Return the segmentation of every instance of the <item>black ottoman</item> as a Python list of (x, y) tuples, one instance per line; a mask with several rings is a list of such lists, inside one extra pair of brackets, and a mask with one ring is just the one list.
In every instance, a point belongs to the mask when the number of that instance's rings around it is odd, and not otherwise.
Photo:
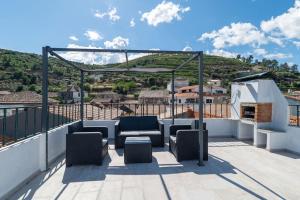
[(124, 150), (124, 161), (126, 164), (129, 163), (151, 163), (152, 161), (152, 148), (151, 141), (149, 137), (127, 137), (125, 141)]

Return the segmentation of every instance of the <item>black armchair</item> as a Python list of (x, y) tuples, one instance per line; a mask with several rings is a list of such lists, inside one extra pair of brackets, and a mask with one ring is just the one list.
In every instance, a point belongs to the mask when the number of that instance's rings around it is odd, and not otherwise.
[(79, 121), (72, 124), (68, 126), (68, 133), (66, 136), (66, 166), (68, 167), (74, 164), (94, 164), (101, 165), (105, 157), (108, 152), (108, 127), (101, 127), (91, 126), (83, 127), (83, 123)]
[(71, 134), (67, 134), (66, 137), (66, 166), (68, 167), (72, 165), (87, 164), (92, 164), (101, 165), (103, 161), (104, 158), (108, 152), (108, 143), (107, 139), (103, 139), (102, 134), (103, 133), (97, 132), (74, 132)]
[[(198, 159), (199, 155), (199, 138), (199, 134), (198, 130), (192, 130), (192, 125), (171, 125), (170, 127), (169, 148), (170, 152), (172, 152), (175, 156), (178, 162), (182, 161), (183, 160), (189, 160)], [(204, 155), (203, 159), (208, 161), (208, 131), (204, 129), (206, 129), (206, 125), (204, 122), (203, 143)]]

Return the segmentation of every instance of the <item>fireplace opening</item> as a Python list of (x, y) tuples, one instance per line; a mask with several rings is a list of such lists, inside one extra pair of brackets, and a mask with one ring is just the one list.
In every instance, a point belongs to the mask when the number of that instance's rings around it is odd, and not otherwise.
[(241, 103), (240, 111), (241, 111), (240, 115), (242, 119), (251, 120), (251, 121), (260, 122), (271, 122), (272, 120), (272, 103)]
[(242, 106), (242, 118), (250, 119), (254, 120), (255, 118), (255, 106)]

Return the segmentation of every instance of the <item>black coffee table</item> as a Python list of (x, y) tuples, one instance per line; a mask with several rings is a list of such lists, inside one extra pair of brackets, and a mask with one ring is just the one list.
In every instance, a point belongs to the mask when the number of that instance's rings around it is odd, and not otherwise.
[(124, 150), (124, 161), (126, 164), (129, 163), (151, 163), (152, 161), (152, 148), (151, 141), (149, 137), (127, 137), (125, 141)]

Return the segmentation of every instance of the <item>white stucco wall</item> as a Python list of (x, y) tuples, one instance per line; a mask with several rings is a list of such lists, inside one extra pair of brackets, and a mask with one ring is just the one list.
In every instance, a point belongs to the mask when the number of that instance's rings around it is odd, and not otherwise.
[(258, 127), (262, 127), (270, 128), (282, 131), (286, 130), (288, 125), (288, 102), (279, 89), (276, 84), (273, 80), (254, 80), (250, 81), (241, 83), (233, 83), (231, 87), (232, 88), (231, 97), (231, 101), (232, 105), (231, 110), (231, 117), (234, 119), (240, 119), (240, 103), (272, 103), (272, 122), (266, 124), (265, 122), (262, 126), (258, 123)]
[(287, 129), (287, 133), (286, 131), (287, 136), (286, 149), (287, 149), (293, 152), (300, 153), (300, 127), (293, 127), (289, 126)]
[[(231, 137), (235, 135), (236, 134), (237, 124), (238, 120), (224, 119), (204, 119), (204, 122), (206, 122), (208, 131), (209, 137)], [(84, 125), (87, 126), (107, 126), (109, 131), (108, 135), (110, 139), (114, 138), (114, 125), (117, 120), (87, 120), (89, 121), (84, 121)], [(163, 119), (165, 132), (165, 137), (169, 137), (169, 128), (172, 123), (172, 119)], [(191, 124), (195, 120), (193, 119), (175, 119), (175, 124)]]
[[(45, 149), (44, 142), (44, 135), (40, 134), (0, 149), (0, 199), (7, 194), (12, 192), (21, 184), (29, 178), (39, 172), (43, 167), (44, 163), (43, 161)], [(203, 119), (207, 126), (209, 137), (233, 137), (237, 135), (240, 128), (240, 121), (231, 119)], [(300, 153), (300, 127), (288, 127), (286, 132), (279, 137), (273, 138), (273, 143), (272, 149), (286, 149), (295, 152)], [(49, 161), (52, 161), (65, 152), (65, 136), (68, 124), (49, 131), (49, 150)], [(107, 126), (109, 130), (109, 138), (114, 138), (114, 125), (117, 120), (97, 120), (95, 121), (85, 121), (83, 125)], [(169, 137), (169, 127), (171, 124), (171, 119), (164, 119), (163, 121), (165, 125), (165, 136)], [(194, 119), (176, 119), (174, 124), (191, 124)], [(254, 131), (254, 126), (249, 125), (245, 128), (247, 133)]]
[[(20, 185), (43, 169), (45, 165), (44, 159), (45, 157), (45, 135), (40, 134), (35, 136), (2, 148), (0, 150), (0, 199), (8, 194), (13, 192)], [(50, 163), (59, 156), (65, 152), (65, 135), (67, 131), (68, 124), (49, 131), (48, 140), (48, 159)]]
[(36, 136), (25, 140), (3, 148), (0, 151), (0, 199), (8, 192), (12, 190), (28, 178), (38, 172), (40, 168), (40, 161), (39, 157), (40, 145), (40, 136)]

